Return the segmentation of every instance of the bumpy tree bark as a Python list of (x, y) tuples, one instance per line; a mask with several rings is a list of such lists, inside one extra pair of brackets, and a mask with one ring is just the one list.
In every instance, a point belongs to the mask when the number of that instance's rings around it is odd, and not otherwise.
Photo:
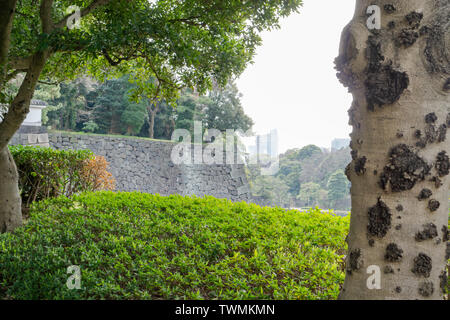
[[(448, 94), (450, 83), (450, 41), (449, 30), (450, 0), (357, 0), (355, 16), (342, 33), (340, 54), (336, 61), (338, 77), (353, 95), (353, 104), (349, 111), (350, 123), (353, 127), (351, 148), (353, 160), (345, 171), (351, 183), (352, 209), (350, 232), (347, 241), (349, 249), (346, 259), (346, 279), (340, 295), (340, 299), (442, 299), (447, 284), (446, 265), (449, 253), (448, 240), (449, 155), (450, 145), (447, 135), (447, 128), (450, 124), (450, 100)], [(375, 11), (366, 9), (372, 5), (377, 5), (381, 10), (381, 28), (370, 30), (366, 22)]]

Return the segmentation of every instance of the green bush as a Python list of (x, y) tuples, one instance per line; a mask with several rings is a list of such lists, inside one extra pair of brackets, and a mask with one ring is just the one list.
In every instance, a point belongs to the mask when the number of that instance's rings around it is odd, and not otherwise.
[(85, 173), (85, 169), (88, 162), (95, 158), (94, 154), (90, 151), (84, 150), (57, 150), (49, 148), (25, 146), (10, 146), (10, 150), (17, 166), (19, 177), (19, 188), (21, 192), (22, 202), (24, 207), (28, 208), (32, 202), (42, 200), (51, 197), (56, 197), (60, 195), (64, 195), (69, 197), (76, 193), (83, 191), (94, 191), (89, 181), (96, 179), (91, 175), (99, 175), (98, 170), (92, 172), (88, 177)]
[[(349, 219), (321, 213), (316, 210), (304, 213), (276, 208), (262, 208), (253, 204), (235, 203), (210, 197), (203, 198), (175, 196), (164, 197), (151, 194), (98, 192), (46, 200), (33, 204), (28, 223), (11, 234), (0, 234), (0, 299), (336, 299), (344, 277), (342, 261), (346, 250), (345, 237), (348, 231)], [(67, 269), (71, 264), (81, 267), (81, 290), (70, 290), (66, 287)]]

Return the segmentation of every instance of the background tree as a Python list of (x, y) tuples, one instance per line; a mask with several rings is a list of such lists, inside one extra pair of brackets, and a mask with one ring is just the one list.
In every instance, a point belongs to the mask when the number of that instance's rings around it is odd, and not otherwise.
[(283, 207), (287, 207), (291, 205), (291, 198), (288, 192), (288, 188), (279, 178), (272, 176), (257, 176), (255, 182), (253, 191), (253, 195), (260, 201), (264, 203), (270, 204)]
[[(347, 187), (339, 189), (345, 190), (345, 194), (339, 194), (335, 200), (329, 199), (328, 194), (332, 185), (328, 184), (331, 176), (338, 171), (343, 171), (348, 163), (351, 159), (350, 152), (350, 148), (344, 148), (340, 150), (334, 150), (330, 152), (313, 145), (309, 145), (299, 149), (297, 148), (288, 150), (279, 156), (279, 169), (275, 176), (288, 188), (288, 196), (293, 202), (292, 206), (299, 207), (310, 205), (304, 199), (308, 198), (307, 193), (309, 189), (303, 189), (302, 198), (298, 198), (302, 184), (313, 183), (319, 186), (319, 192), (315, 192), (310, 196), (314, 199), (313, 204), (319, 206), (323, 209), (349, 210), (350, 206), (350, 193), (346, 178), (342, 179)], [(256, 180), (256, 178), (261, 172), (254, 169), (255, 165), (249, 164), (248, 167), (250, 173), (248, 177), (252, 189), (257, 186), (257, 183), (264, 180)], [(269, 205), (277, 205), (273, 203)]]
[[(342, 33), (340, 53), (336, 61), (339, 79), (347, 86), (353, 95), (353, 103), (349, 113), (353, 131), (351, 135), (353, 160), (347, 168), (346, 173), (351, 182), (352, 210), (346, 268), (347, 272), (340, 298), (345, 299), (442, 299), (446, 284), (446, 264), (448, 257), (448, 218), (449, 162), (450, 142), (447, 138), (447, 127), (450, 123), (449, 107), (450, 47), (449, 21), (450, 5), (449, 0), (357, 0), (354, 18)], [(381, 29), (368, 28), (368, 8), (376, 3), (381, 10)], [(369, 265), (381, 268), (379, 289), (374, 289), (367, 273)], [(370, 9), (369, 14), (379, 20), (376, 16), (378, 10)]]
[(300, 175), (302, 171), (302, 167), (299, 161), (292, 160), (288, 157), (284, 157), (280, 159), (279, 170), (275, 175), (285, 182), (289, 189), (289, 193), (293, 195), (298, 195), (300, 188)]
[(312, 145), (307, 145), (299, 150), (297, 154), (296, 152), (295, 158), (298, 160), (303, 160), (313, 158), (322, 154), (323, 152), (318, 146)]
[(60, 97), (53, 100), (58, 104), (62, 104), (62, 108), (58, 108), (58, 109), (51, 112), (50, 115), (59, 115), (59, 127), (63, 130), (72, 130), (76, 127), (78, 120), (79, 113), (84, 109), (86, 105), (86, 101), (85, 97), (87, 93), (87, 89), (84, 84), (80, 81), (76, 81), (72, 82), (64, 82), (60, 84)]
[(99, 126), (94, 121), (90, 120), (83, 124), (83, 126), (82, 130), (85, 132), (90, 133), (94, 133), (99, 130)]
[(348, 193), (348, 181), (345, 175), (343, 170), (338, 170), (331, 175), (329, 179), (327, 184), (328, 194), (328, 198), (330, 201), (332, 207), (336, 207), (336, 204), (345, 197)]
[(193, 139), (194, 133), (194, 121), (201, 121), (201, 112), (199, 98), (196, 94), (193, 93), (193, 90), (187, 89), (183, 91), (183, 93), (180, 98), (177, 102), (177, 108), (175, 118), (175, 129), (182, 129), (189, 130)]
[(51, 85), (43, 84), (39, 84), (36, 89), (33, 98), (39, 100), (46, 102), (46, 107), (42, 111), (42, 125), (49, 126), (53, 121), (49, 120), (48, 113), (61, 109), (63, 104), (55, 102), (61, 97), (60, 88), (60, 84)]
[[(146, 120), (147, 116), (145, 112), (145, 106), (144, 101), (136, 103), (130, 102), (127, 96), (124, 98), (126, 107), (124, 109), (121, 115), (122, 132), (128, 135), (135, 135), (140, 132), (141, 129)], [(151, 135), (148, 136), (153, 139), (153, 128), (151, 128)]]
[[(129, 81), (130, 76), (126, 75), (120, 78), (110, 79), (100, 84), (86, 77), (56, 85), (38, 84), (33, 98), (46, 101), (47, 105), (43, 113), (43, 124), (52, 129), (101, 133), (135, 135), (153, 138), (170, 140), (174, 128), (185, 128), (193, 131), (193, 121), (202, 121), (204, 129), (213, 128), (223, 131), (227, 129), (248, 131), (254, 123), (244, 112), (240, 100), (241, 95), (235, 86), (231, 85), (231, 89), (226, 89), (215, 88), (206, 95), (199, 95), (188, 89), (183, 90), (175, 103), (181, 107), (173, 107), (163, 100), (152, 102), (152, 98), (135, 96), (136, 85)], [(61, 86), (64, 92), (61, 96)]]
[(43, 124), (52, 129), (74, 131), (78, 131), (82, 129), (85, 122), (89, 122), (93, 106), (90, 99), (95, 88), (95, 83), (91, 80), (87, 78), (79, 78), (72, 81), (67, 81), (60, 83), (50, 83), (52, 84), (42, 83), (38, 84), (34, 93), (33, 98), (45, 101), (47, 106), (43, 111), (42, 117)]
[(155, 137), (159, 139), (167, 140), (171, 140), (172, 134), (175, 129), (176, 124), (175, 119), (177, 108), (173, 108), (173, 107), (166, 104), (167, 103), (162, 102), (160, 106), (160, 112), (156, 115), (154, 132), (155, 130)]
[(98, 87), (93, 110), (93, 117), (99, 128), (98, 133), (119, 134), (131, 134), (139, 132), (145, 121), (146, 113), (146, 108), (143, 102), (138, 103), (131, 101), (130, 93), (134, 85), (128, 81), (128, 76), (117, 79), (107, 80)]
[(297, 199), (299, 199), (304, 205), (305, 206), (311, 207), (315, 207), (319, 205), (319, 198), (321, 189), (319, 184), (312, 182), (308, 182), (301, 185), (299, 195), (298, 193)]
[(205, 128), (213, 128), (223, 132), (229, 129), (237, 130), (239, 129), (245, 132), (253, 126), (253, 120), (245, 114), (241, 101), (242, 94), (238, 90), (237, 86), (233, 83), (229, 83), (224, 89), (217, 88), (209, 92), (208, 99), (202, 100), (202, 121)]

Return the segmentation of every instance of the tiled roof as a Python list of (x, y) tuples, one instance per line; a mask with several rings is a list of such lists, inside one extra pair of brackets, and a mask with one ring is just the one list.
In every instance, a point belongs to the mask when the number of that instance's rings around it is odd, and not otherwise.
[(33, 101), (32, 99), (30, 105), (37, 105), (46, 106), (47, 104), (47, 103), (41, 100), (37, 100), (33, 99)]

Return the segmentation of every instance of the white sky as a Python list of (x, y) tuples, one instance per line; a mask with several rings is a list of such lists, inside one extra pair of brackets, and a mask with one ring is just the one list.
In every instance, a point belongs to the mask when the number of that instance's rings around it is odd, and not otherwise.
[(340, 84), (335, 75), (334, 60), (338, 53), (341, 31), (353, 16), (355, 0), (305, 0), (299, 13), (282, 20), (281, 29), (263, 33), (263, 45), (259, 47), (254, 61), (236, 82), (243, 95), (242, 103), (245, 111), (255, 122), (254, 131), (259, 134), (267, 134), (272, 129), (277, 129), (279, 137), (279, 153), (283, 152), (290, 148), (301, 147), (311, 144), (329, 148), (333, 138), (347, 138), (352, 129), (348, 124), (348, 112), (352, 99), (346, 88)]

